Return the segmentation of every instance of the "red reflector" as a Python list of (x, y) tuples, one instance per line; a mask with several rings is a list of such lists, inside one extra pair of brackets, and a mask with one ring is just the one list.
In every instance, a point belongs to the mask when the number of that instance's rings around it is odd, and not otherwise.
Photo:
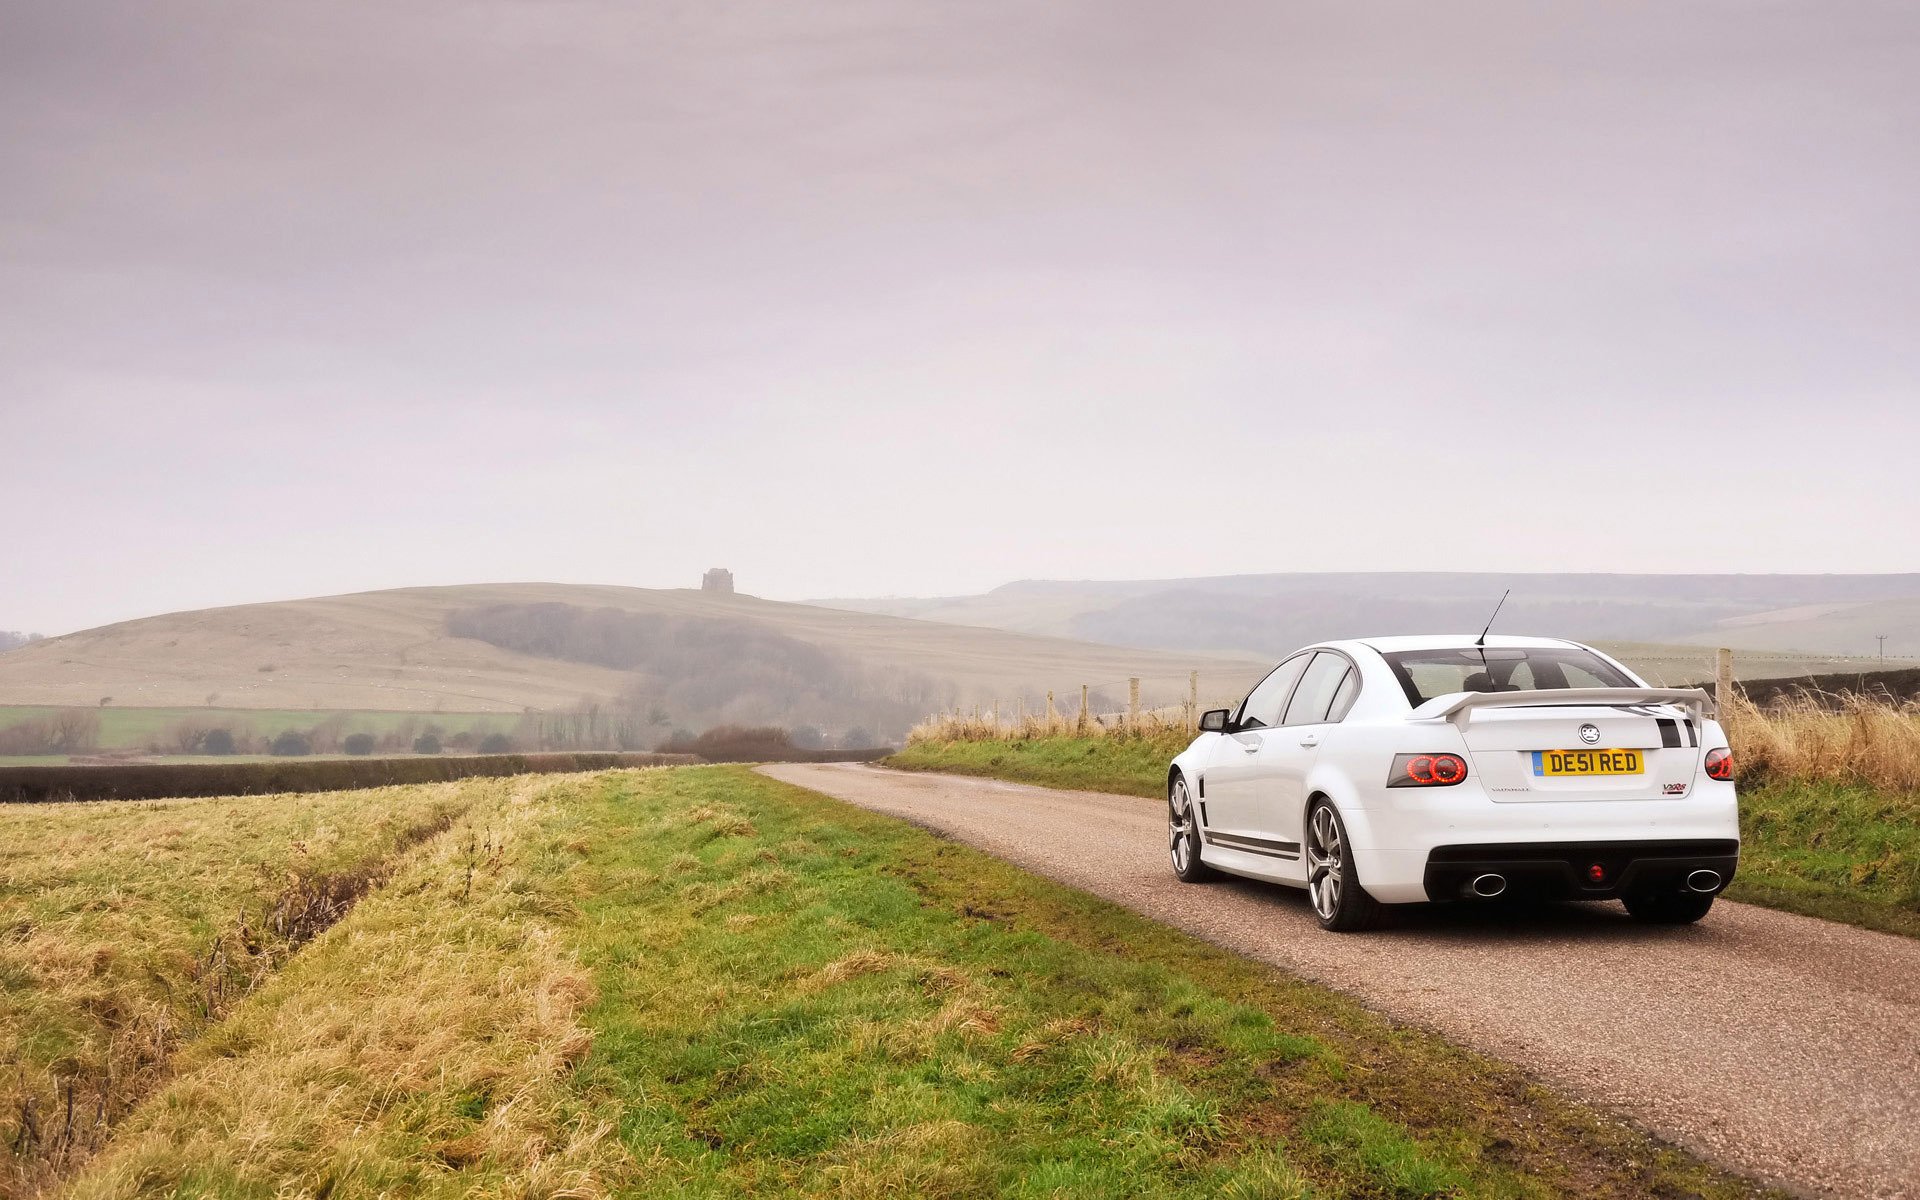
[(1598, 883), (1604, 881), (1606, 873), (1603, 865), (1597, 863), (1589, 866), (1587, 874), (1589, 879), (1593, 882)]

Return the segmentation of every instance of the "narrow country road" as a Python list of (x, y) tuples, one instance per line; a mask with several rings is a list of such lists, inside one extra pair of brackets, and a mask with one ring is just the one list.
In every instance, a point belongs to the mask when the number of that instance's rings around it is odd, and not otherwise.
[(1385, 932), (1340, 936), (1318, 930), (1299, 890), (1241, 882), (1182, 885), (1168, 871), (1164, 809), (1141, 798), (1052, 790), (976, 778), (901, 772), (851, 764), (762, 767), (769, 776), (903, 818), (1261, 961), (1342, 989), (1396, 1019), (1427, 1026), (1493, 1056), (1523, 1065), (1562, 1090), (1598, 1104), (1724, 1165), (1818, 1197), (1920, 1197), (1920, 942), (1724, 901), (1697, 927), (1649, 928), (1631, 922), (1617, 905), (1565, 905), (1515, 914), (1461, 907), (1410, 909)]

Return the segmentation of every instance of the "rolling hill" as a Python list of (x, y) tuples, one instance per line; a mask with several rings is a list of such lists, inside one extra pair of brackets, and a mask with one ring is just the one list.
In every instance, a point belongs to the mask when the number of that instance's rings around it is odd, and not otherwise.
[(0, 704), (112, 706), (477, 712), (562, 711), (588, 703), (625, 703), (657, 711), (680, 726), (767, 722), (844, 728), (857, 724), (890, 735), (939, 707), (977, 703), (1042, 703), (1048, 689), (1076, 697), (1084, 682), (1118, 704), (1128, 676), (1140, 676), (1150, 703), (1185, 697), (1189, 670), (1200, 670), (1209, 696), (1244, 688), (1262, 667), (1250, 659), (1096, 645), (1060, 638), (697, 591), (527, 583), (405, 589), (167, 614), (46, 639), (0, 655)]
[(1504, 589), (1514, 590), (1498, 622), (1502, 632), (1570, 637), (1613, 645), (1630, 644), (1628, 656), (1703, 662), (1706, 648), (1726, 645), (1742, 649), (1742, 674), (1794, 674), (1878, 653), (1877, 634), (1886, 634), (1889, 659), (1920, 658), (1920, 575), (1671, 575), (1424, 573), (1328, 573), (1127, 581), (1020, 581), (979, 595), (937, 598), (834, 599), (815, 602), (860, 611), (1157, 649), (1270, 657), (1311, 640), (1389, 631), (1478, 630)]

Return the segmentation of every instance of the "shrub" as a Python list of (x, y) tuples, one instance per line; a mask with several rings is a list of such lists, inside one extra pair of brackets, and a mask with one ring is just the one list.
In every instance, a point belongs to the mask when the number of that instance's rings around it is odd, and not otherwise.
[(772, 727), (746, 728), (735, 726), (718, 726), (691, 737), (679, 733), (661, 748), (665, 753), (694, 754), (711, 762), (784, 760), (793, 758), (795, 747), (784, 729)]
[(371, 733), (363, 732), (357, 732), (347, 736), (342, 743), (342, 749), (346, 754), (359, 756), (370, 755), (375, 748), (375, 738)]
[(60, 710), (48, 716), (28, 719), (0, 730), (0, 755), (44, 755), (86, 753), (98, 746), (100, 720), (96, 712), (72, 708)]
[(415, 754), (434, 755), (442, 753), (443, 747), (440, 738), (432, 732), (426, 732), (414, 739), (412, 749)]
[(270, 743), (270, 753), (276, 756), (303, 756), (312, 753), (311, 744), (307, 735), (299, 731), (290, 729), (277, 734)]
[(488, 733), (479, 743), (478, 751), (483, 754), (495, 754), (510, 753), (513, 748), (511, 740), (506, 734), (498, 732)]
[(690, 761), (656, 754), (616, 753), (574, 753), (470, 757), (327, 759), (273, 762), (21, 767), (0, 766), (0, 803), (70, 800), (102, 800), (329, 791), (466, 778), (542, 772), (570, 772), (675, 765)]

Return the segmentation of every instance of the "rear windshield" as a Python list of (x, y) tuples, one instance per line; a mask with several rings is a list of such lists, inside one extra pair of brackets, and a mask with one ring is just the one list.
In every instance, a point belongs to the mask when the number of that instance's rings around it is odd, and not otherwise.
[(1590, 651), (1574, 647), (1528, 648), (1480, 648), (1468, 647), (1383, 653), (1412, 706), (1444, 695), (1463, 692), (1494, 692), (1522, 690), (1637, 686), (1628, 676)]

